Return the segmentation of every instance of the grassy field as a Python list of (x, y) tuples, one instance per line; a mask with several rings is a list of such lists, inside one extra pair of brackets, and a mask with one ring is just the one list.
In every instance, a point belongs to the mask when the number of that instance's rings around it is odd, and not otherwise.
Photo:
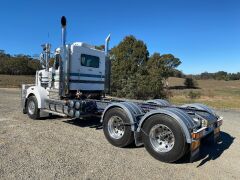
[[(191, 89), (177, 88), (179, 87), (183, 87), (184, 79), (178, 78), (169, 78), (169, 85), (171, 90), (170, 91), (172, 95), (172, 97), (170, 97), (170, 101), (175, 104), (179, 104), (197, 102), (203, 103), (208, 105), (212, 107), (223, 109), (240, 109), (240, 81), (236, 80), (237, 81), (212, 80), (197, 80), (199, 89)], [(199, 93), (201, 96), (195, 99), (191, 99), (188, 95), (190, 91)]]
[(0, 75), (0, 88), (20, 88), (21, 86), (21, 84), (30, 84), (34, 83), (35, 79), (35, 76), (26, 76), (18, 75), (20, 76), (14, 75)]
[[(170, 92), (171, 96), (169, 100), (174, 104), (180, 104), (198, 102), (203, 103), (215, 108), (224, 109), (240, 109), (240, 81), (234, 81), (212, 80), (201, 80), (197, 81), (198, 83), (199, 89), (185, 89), (183, 84), (185, 79), (179, 78), (169, 78), (169, 82)], [(0, 88), (17, 88), (21, 87), (21, 84), (28, 83), (34, 83), (35, 76), (22, 76), (0, 75)], [(188, 96), (190, 91), (199, 93), (201, 96), (195, 99), (192, 99)]]

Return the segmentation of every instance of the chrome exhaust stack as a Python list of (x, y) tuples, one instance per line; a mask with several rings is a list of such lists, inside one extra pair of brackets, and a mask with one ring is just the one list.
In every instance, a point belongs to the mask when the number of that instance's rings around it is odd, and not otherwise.
[(66, 45), (66, 24), (67, 22), (65, 16), (62, 16), (61, 20), (62, 32), (62, 47), (65, 47)]
[(105, 55), (108, 56), (109, 47), (110, 35), (111, 37), (110, 33), (105, 40)]
[(109, 49), (110, 33), (105, 40), (105, 89), (104, 87), (105, 94), (110, 94), (110, 86), (111, 80), (110, 82), (111, 78), (111, 62), (109, 56)]
[(66, 46), (66, 27), (67, 21), (65, 16), (62, 16), (61, 20), (62, 34), (62, 41), (61, 56), (60, 71), (60, 83), (59, 92), (59, 96), (64, 97), (68, 95), (69, 93), (69, 59), (68, 50)]

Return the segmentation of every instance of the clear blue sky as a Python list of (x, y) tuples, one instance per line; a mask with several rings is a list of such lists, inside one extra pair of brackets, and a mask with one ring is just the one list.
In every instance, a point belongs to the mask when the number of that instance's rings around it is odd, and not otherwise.
[(40, 53), (41, 49), (40, 45), (45, 42), (51, 42), (54, 48), (60, 45), (61, 40), (60, 17), (64, 14), (68, 20), (68, 29), (67, 42), (81, 41), (96, 45), (103, 44), (106, 36), (110, 33), (112, 34), (111, 43), (111, 47), (120, 42), (124, 36), (131, 34), (144, 41), (147, 45), (150, 53), (156, 52), (165, 53), (171, 53), (180, 58), (182, 63), (178, 69), (183, 70), (184, 73), (200, 73), (205, 71), (212, 72), (223, 70), (230, 72), (240, 72), (240, 1), (236, 0), (144, 0), (120, 0), (116, 1), (92, 0), (85, 1), (69, 0), (37, 0), (1, 0), (0, 5), (0, 48), (11, 54), (27, 54), (31, 55)]

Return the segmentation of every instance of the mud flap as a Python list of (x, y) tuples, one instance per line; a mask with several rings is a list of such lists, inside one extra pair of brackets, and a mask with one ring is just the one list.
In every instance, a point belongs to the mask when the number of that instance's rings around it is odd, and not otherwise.
[(212, 133), (207, 136), (209, 137), (204, 138), (203, 141), (204, 144), (208, 144), (210, 145), (213, 144), (211, 145), (218, 143), (220, 141), (221, 141), (220, 133), (220, 129), (218, 126), (217, 129), (216, 127)]
[(214, 129), (214, 143), (217, 143), (221, 141), (220, 131), (220, 127), (218, 127)]
[(200, 140), (196, 140), (191, 143), (190, 156), (190, 161), (191, 163), (199, 157), (200, 153)]
[(190, 157), (190, 161), (191, 163), (199, 157), (200, 153), (200, 146), (201, 144), (205, 144), (206, 146), (206, 144), (211, 145), (218, 143), (221, 141), (220, 131), (220, 127), (218, 127), (213, 130), (215, 131), (211, 133), (206, 137), (200, 140), (201, 139), (197, 140), (193, 140), (191, 144)]
[(142, 137), (141, 133), (135, 131), (134, 134), (135, 144), (136, 146), (140, 146), (143, 145)]

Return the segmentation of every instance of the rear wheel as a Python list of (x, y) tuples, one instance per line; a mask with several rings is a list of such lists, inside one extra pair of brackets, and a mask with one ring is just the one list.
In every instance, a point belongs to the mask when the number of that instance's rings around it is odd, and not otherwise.
[(30, 96), (27, 101), (27, 106), (26, 108), (28, 116), (32, 119), (39, 119), (40, 115), (40, 109), (39, 111), (37, 100), (35, 96)]
[(154, 115), (147, 119), (143, 126), (143, 142), (146, 149), (153, 157), (161, 161), (166, 162), (172, 162), (176, 161), (182, 157), (185, 153), (187, 148), (187, 144), (186, 144), (184, 135), (178, 123), (172, 118), (170, 116), (158, 114), (159, 115)]
[(107, 140), (113, 145), (119, 147), (125, 147), (130, 144), (133, 143), (134, 139), (134, 136), (132, 131), (131, 130), (130, 121), (123, 109), (119, 108), (113, 108), (109, 110), (108, 110), (105, 115), (103, 121), (103, 128), (104, 134)]

